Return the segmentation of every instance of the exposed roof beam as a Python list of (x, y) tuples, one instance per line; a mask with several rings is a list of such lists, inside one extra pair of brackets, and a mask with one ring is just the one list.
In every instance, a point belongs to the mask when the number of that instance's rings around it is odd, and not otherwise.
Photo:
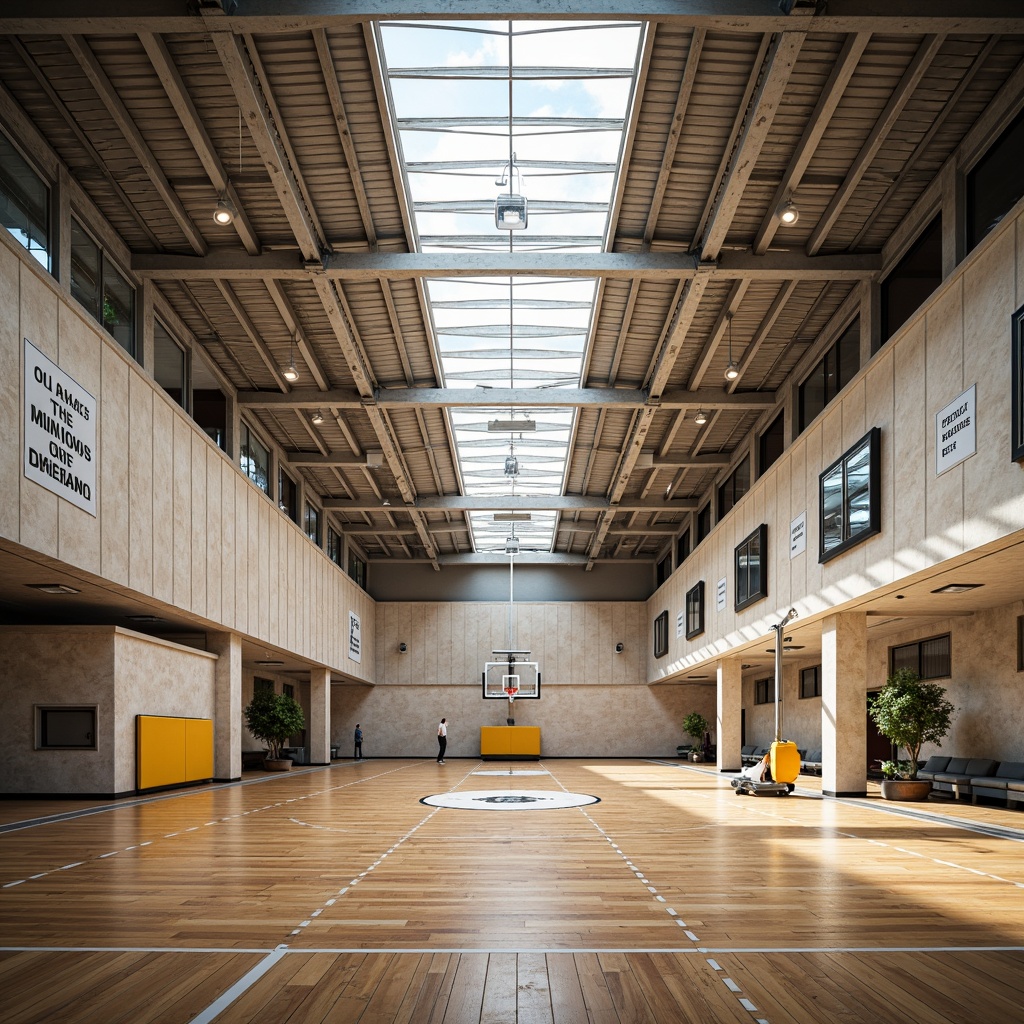
[(923, 40), (909, 66), (897, 85), (851, 166), (844, 183), (833, 196), (810, 236), (806, 248), (808, 255), (814, 256), (825, 243), (831, 230), (862, 179), (945, 40), (945, 35), (929, 35)]
[[(656, 499), (639, 501), (631, 499), (614, 505), (601, 496), (559, 495), (528, 496), (518, 495), (477, 496), (443, 495), (439, 496), (420, 496), (410, 505), (389, 507), (392, 512), (404, 511), (410, 513), (466, 511), (492, 512), (507, 511), (580, 511), (584, 512), (657, 511), (663, 514), (688, 513), (697, 510), (697, 500), (684, 499), (668, 502)], [(381, 502), (356, 499), (324, 498), (323, 505), (325, 510), (340, 512), (382, 512)]]
[[(519, 275), (564, 278), (591, 278), (667, 280), (691, 279), (697, 275), (698, 260), (687, 253), (558, 253), (536, 252), (416, 253), (338, 253), (306, 264), (297, 252), (278, 250), (251, 257), (239, 252), (211, 252), (207, 257), (136, 253), (132, 259), (132, 269), (139, 277), (181, 280), (207, 280), (216, 279), (261, 280), (268, 276), (281, 279), (306, 280), (319, 273), (333, 280), (365, 280)], [(753, 280), (861, 280), (876, 277), (881, 268), (881, 256), (852, 254), (813, 256), (792, 252), (770, 252), (758, 257), (748, 253), (725, 252), (717, 263), (701, 265), (700, 271), (718, 280), (746, 279)]]
[(160, 162), (150, 148), (86, 40), (72, 36), (66, 36), (64, 41), (88, 78), (114, 122), (139, 161), (156, 191), (177, 223), (187, 241), (196, 253), (204, 256), (208, 250), (206, 243), (168, 181)]
[[(636, 20), (640, 18), (697, 25), (721, 30), (779, 32), (792, 28), (794, 16), (782, 14), (778, 3), (756, 0), (656, 0), (567, 0), (553, 5), (550, 0), (517, 0), (499, 11), (502, 18), (576, 20)], [(918, 34), (929, 31), (1014, 33), (1024, 31), (1024, 19), (1007, 0), (976, 0), (965, 6), (962, 0), (932, 0), (926, 5), (914, 0), (891, 0), (883, 6), (875, 0), (830, 0), (825, 13), (813, 18), (816, 32), (849, 32), (861, 30), (867, 18), (882, 22), (880, 31), (887, 34)], [(0, 32), (49, 35), (55, 32), (117, 33), (144, 24), (148, 31), (191, 34), (195, 31), (196, 19), (179, 0), (152, 0), (143, 7), (127, 0), (95, 0), (71, 5), (63, 0), (5, 0)], [(347, 0), (341, 10), (336, 0), (308, 0), (299, 12), (274, 0), (247, 0), (226, 16), (218, 12), (218, 22), (231, 32), (298, 32), (321, 28), (361, 25), (378, 19), (397, 18), (407, 21), (453, 17), (451, 0), (419, 0), (413, 7), (405, 0)], [(460, 0), (457, 15), (462, 20), (493, 20), (496, 14), (495, 0)]]
[(775, 392), (745, 392), (729, 394), (722, 390), (695, 391), (676, 389), (666, 392), (656, 401), (650, 401), (646, 392), (639, 389), (613, 388), (525, 388), (521, 389), (417, 388), (376, 389), (369, 397), (354, 389), (338, 388), (322, 391), (306, 388), (293, 390), (286, 394), (272, 391), (238, 391), (236, 398), (240, 406), (251, 408), (305, 408), (386, 409), (423, 407), (480, 409), (481, 420), (488, 418), (488, 410), (495, 408), (519, 407), (531, 409), (589, 407), (672, 409), (702, 408), (762, 409), (772, 407), (778, 401)]
[(721, 189), (715, 201), (702, 242), (701, 255), (704, 260), (716, 258), (725, 242), (727, 233), (743, 199), (745, 188), (767, 138), (775, 115), (783, 97), (806, 34), (802, 31), (790, 31), (775, 37), (765, 61), (765, 67), (757, 67), (753, 73), (761, 78), (752, 104), (747, 114), (741, 134), (731, 158)]

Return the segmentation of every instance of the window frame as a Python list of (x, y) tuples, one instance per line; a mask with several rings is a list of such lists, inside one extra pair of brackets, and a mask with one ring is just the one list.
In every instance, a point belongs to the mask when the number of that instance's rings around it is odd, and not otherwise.
[[(35, 742), (34, 746), (36, 750), (98, 750), (98, 705), (72, 704), (65, 705), (51, 704), (34, 704), (35, 722)], [(79, 744), (47, 742), (49, 714), (91, 714), (92, 721), (91, 742)]]
[[(710, 498), (703, 506), (699, 508), (695, 516), (695, 527), (696, 547), (709, 536), (713, 528), (712, 515), (712, 501)], [(702, 520), (706, 518), (706, 528), (702, 533)]]
[(774, 676), (770, 676), (754, 680), (754, 702), (755, 706), (762, 705), (773, 704), (775, 700), (775, 683)]
[[(867, 539), (881, 532), (881, 428), (873, 427), (819, 475), (819, 498), (818, 521), (819, 543), (819, 564), (824, 564)], [(848, 465), (866, 446), (868, 455), (867, 498), (868, 519), (866, 525), (855, 532), (850, 527), (850, 496), (848, 490)], [(827, 547), (825, 523), (826, 507), (826, 480), (835, 474), (836, 470), (840, 471), (841, 489), (840, 511), (841, 519), (841, 541)]]
[[(800, 699), (821, 698), (821, 664), (816, 665), (800, 669), (799, 694)], [(813, 692), (806, 692), (807, 688), (805, 682), (807, 673), (813, 673), (813, 684), (810, 688)]]
[(655, 617), (653, 627), (653, 634), (654, 656), (657, 659), (666, 656), (669, 648), (668, 625), (668, 611), (664, 610)]
[[(264, 493), (270, 497), (270, 450), (246, 421), (242, 420), (239, 429), (238, 465), (242, 474)], [(265, 483), (261, 483), (258, 477), (248, 470), (243, 461), (246, 457), (245, 453), (251, 448), (253, 441), (266, 454)], [(255, 461), (248, 455), (249, 461), (255, 465)]]
[[(307, 499), (304, 503), (303, 522), (303, 529), (306, 537), (318, 547), (320, 548), (323, 534), (321, 511)], [(311, 513), (315, 524), (314, 534), (310, 532), (310, 523)]]
[[(838, 334), (813, 367), (800, 382), (797, 389), (797, 411), (798, 433), (802, 433), (817, 419), (860, 370), (860, 316), (854, 316)], [(821, 407), (813, 411), (808, 409), (807, 390), (812, 383), (819, 383), (821, 388)], [(849, 376), (843, 373), (846, 359), (850, 358), (851, 353), (856, 355), (856, 366), (849, 366)]]
[[(31, 228), (41, 225), (33, 225), (31, 211), (25, 208), (16, 195), (0, 190), (0, 195), (4, 195), (13, 208), (23, 216), (30, 229), (23, 240), (10, 226), (3, 225), (2, 229), (33, 258), (36, 263), (52, 276), (55, 276), (55, 259), (57, 247), (53, 183), (41, 172), (36, 164), (15, 141), (8, 131), (0, 129), (0, 135), (10, 148), (15, 156), (24, 164), (24, 169), (33, 175), (45, 192), (44, 209), (45, 224), (40, 227), (44, 235), (42, 247), (34, 246)], [(40, 253), (45, 257), (41, 260)]]
[[(138, 289), (131, 279), (130, 275), (122, 270), (117, 260), (111, 257), (108, 250), (87, 227), (80, 218), (72, 214), (69, 245), (71, 254), (68, 287), (71, 294), (119, 347), (141, 364), (137, 326), (138, 310)], [(97, 262), (97, 286), (94, 304), (90, 295), (88, 302), (80, 290), (76, 293), (74, 275), (74, 252), (82, 247), (80, 242), (76, 247), (75, 236), (76, 228), (95, 249)], [(120, 321), (109, 322), (107, 311), (110, 291), (108, 284), (115, 275), (129, 291), (129, 308), (123, 320), (128, 326), (128, 337), (124, 341), (113, 329)]]
[(348, 550), (347, 574), (361, 589), (365, 590), (367, 581), (367, 563), (365, 558), (350, 546)]
[(677, 537), (675, 542), (676, 556), (676, 562), (677, 566), (681, 566), (691, 554), (690, 529), (686, 528)]
[(1024, 304), (1011, 315), (1011, 460), (1019, 462), (1024, 460)]
[[(938, 679), (952, 678), (952, 651), (951, 632), (925, 637), (903, 644), (894, 645), (888, 648), (888, 661), (890, 674), (896, 670), (896, 652), (917, 649), (917, 668), (912, 668), (923, 681)], [(947, 645), (945, 671), (926, 675), (922, 673), (922, 648), (924, 644), (931, 643), (940, 640), (945, 640)], [(912, 667), (907, 665), (901, 665), (898, 667)]]
[[(964, 256), (969, 255), (996, 227), (1016, 204), (1020, 197), (1002, 209), (997, 219), (983, 229), (979, 229), (975, 198), (982, 192), (991, 192), (991, 182), (983, 182), (979, 189), (976, 178), (992, 168), (993, 161), (1006, 156), (1000, 149), (1007, 145), (1015, 134), (1019, 141), (1024, 135), (1024, 108), (1009, 119), (1001, 132), (971, 164), (963, 175), (963, 222)], [(1012, 163), (1015, 154), (1009, 149), (1008, 154)]]
[[(159, 317), (155, 317), (153, 329), (153, 377), (154, 381), (168, 397), (186, 412), (191, 415), (192, 409), (191, 386), (191, 357), (190, 349), (182, 343), (178, 339), (170, 329)], [(181, 397), (177, 400), (158, 377), (158, 331), (164, 335), (167, 343), (180, 353), (181, 363)], [(166, 343), (162, 339), (160, 344)]]
[(685, 636), (687, 640), (691, 640), (705, 632), (705, 580), (700, 580), (685, 593), (685, 615), (686, 631)]
[[(751, 485), (750, 456), (748, 452), (737, 464), (733, 470), (719, 486), (716, 491), (716, 521), (721, 522), (749, 490)], [(745, 483), (741, 478), (741, 471), (745, 472)]]
[[(941, 209), (923, 225), (912, 242), (879, 283), (880, 329), (877, 339), (877, 347), (873, 347), (873, 355), (909, 322), (939, 287), (944, 279), (941, 254), (943, 231)], [(892, 290), (894, 285), (933, 279), (934, 285), (928, 293), (921, 296), (917, 304), (900, 323), (893, 326), (893, 313)], [(923, 251), (937, 240), (939, 247), (938, 277), (924, 277), (919, 266), (913, 273), (907, 269), (913, 267)], [(900, 299), (906, 301), (906, 296), (901, 294)]]
[[(774, 465), (786, 450), (785, 427), (785, 411), (781, 410), (758, 436), (757, 450), (758, 454), (757, 479), (764, 475), (766, 471)], [(768, 459), (766, 449), (766, 442), (775, 440), (776, 430), (781, 444), (778, 454), (774, 458)]]
[[(299, 503), (299, 484), (284, 467), (279, 460), (278, 469), (277, 505), (280, 511), (291, 521), (297, 525), (301, 525), (299, 516), (300, 512)], [(286, 492), (290, 500), (286, 502)], [(287, 483), (291, 487), (286, 487)]]
[[(763, 599), (768, 596), (767, 550), (767, 524), (762, 523), (738, 544), (734, 550), (734, 584), (735, 590), (734, 611), (738, 612)], [(759, 579), (757, 591), (750, 590), (749, 569), (750, 547), (755, 540), (759, 551)], [(741, 571), (741, 558), (746, 553), (747, 563)], [(741, 580), (745, 576), (745, 584), (741, 587)]]
[(344, 545), (343, 534), (336, 530), (332, 525), (328, 524), (327, 529), (327, 554), (329, 559), (340, 568), (344, 569)]

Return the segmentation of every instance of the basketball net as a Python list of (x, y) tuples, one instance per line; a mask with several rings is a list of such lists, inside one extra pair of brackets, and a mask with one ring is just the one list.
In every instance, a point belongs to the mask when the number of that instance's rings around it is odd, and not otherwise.
[(519, 686), (511, 686), (505, 688), (505, 692), (511, 705), (514, 701), (519, 691)]

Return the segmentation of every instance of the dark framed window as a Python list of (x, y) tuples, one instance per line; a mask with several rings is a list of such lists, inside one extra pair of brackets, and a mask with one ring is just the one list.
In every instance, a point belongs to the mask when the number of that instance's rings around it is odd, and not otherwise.
[(686, 639), (691, 639), (703, 633), (705, 629), (704, 619), (705, 601), (705, 585), (702, 579), (686, 593)]
[(0, 132), (0, 223), (48, 272), (52, 271), (50, 215), (50, 189), (5, 135)]
[(135, 358), (135, 289), (109, 258), (101, 246), (97, 244), (76, 219), (71, 220), (71, 270), (70, 289), (72, 294), (104, 328), (125, 351)]
[(294, 684), (286, 683), (282, 683), (282, 694), (286, 696), (292, 697), (294, 700), (295, 694), (295, 689)]
[(780, 412), (772, 422), (758, 438), (758, 461), (757, 474), (759, 478), (781, 457), (785, 449), (784, 424), (784, 413)]
[(270, 490), (269, 479), (269, 451), (259, 440), (244, 421), (240, 427), (240, 467), (243, 473), (268, 495)]
[(187, 411), (189, 407), (187, 381), (187, 358), (184, 350), (160, 322), (156, 321), (154, 325), (154, 357), (153, 372), (155, 381), (176, 403)]
[(716, 520), (720, 522), (723, 518), (749, 490), (750, 482), (750, 467), (749, 456), (746, 456), (736, 467), (727, 479), (719, 486), (717, 494), (717, 515)]
[(1024, 112), (1021, 112), (993, 144), (982, 158), (965, 177), (966, 243), (968, 253), (988, 235), (1024, 194), (1024, 181), (1019, 170), (1024, 163)]
[(278, 482), (278, 500), (279, 508), (294, 522), (298, 523), (298, 489), (294, 480), (279, 465)]
[(1024, 305), (1011, 316), (1011, 386), (1012, 390), (1011, 456), (1016, 461), (1024, 460)]
[(50, 706), (36, 706), (37, 749), (97, 749), (96, 727), (97, 711), (96, 706)]
[(767, 524), (762, 524), (744, 539), (735, 549), (735, 600), (734, 609), (738, 611), (767, 596)]
[(315, 544), (319, 547), (321, 543), (320, 511), (306, 501), (304, 513), (304, 531), (307, 537)]
[(656, 586), (661, 586), (669, 577), (672, 571), (671, 554), (667, 554), (656, 563)]
[(880, 429), (875, 427), (819, 476), (820, 515), (819, 530), (819, 563), (825, 562), (880, 531), (881, 498), (880, 467)]
[(662, 657), (668, 653), (669, 644), (668, 629), (668, 612), (666, 609), (656, 617), (654, 621), (654, 657), (658, 658)]
[(910, 643), (892, 647), (890, 651), (890, 670), (893, 672), (901, 668), (906, 668), (917, 673), (921, 679), (945, 678), (951, 676), (951, 639), (949, 633)]
[(881, 284), (881, 322), (880, 343), (887, 341), (904, 325), (942, 281), (942, 231), (941, 216), (937, 216), (924, 230), (913, 245)]
[(223, 450), (227, 451), (227, 401), (225, 393), (220, 389), (220, 382), (201, 357), (193, 354), (189, 367), (191, 382), (191, 414), (198, 426)]
[(1024, 671), (1024, 616), (1018, 616), (1017, 621), (1017, 672)]
[(696, 542), (698, 545), (708, 536), (711, 531), (712, 524), (711, 519), (711, 504), (709, 501), (705, 506), (698, 511), (696, 519)]
[(774, 677), (768, 677), (755, 680), (754, 685), (754, 704), (764, 704), (773, 703), (775, 699), (775, 684)]
[(253, 690), (254, 694), (265, 693), (274, 693), (274, 683), (272, 679), (260, 677), (254, 677), (253, 684)]
[(689, 556), (691, 552), (690, 535), (689, 528), (680, 534), (676, 542), (676, 562), (677, 566), (682, 564)]
[(843, 389), (857, 373), (860, 367), (860, 328), (859, 319), (855, 319), (844, 331), (800, 385), (798, 391), (798, 414), (799, 432), (803, 431)]
[(327, 532), (327, 553), (329, 558), (338, 566), (343, 566), (343, 543), (342, 536), (329, 526)]
[(802, 669), (800, 673), (800, 699), (817, 697), (821, 697), (821, 665), (814, 666)]
[(348, 575), (358, 586), (365, 590), (367, 579), (367, 569), (366, 562), (357, 553), (350, 549), (348, 560)]

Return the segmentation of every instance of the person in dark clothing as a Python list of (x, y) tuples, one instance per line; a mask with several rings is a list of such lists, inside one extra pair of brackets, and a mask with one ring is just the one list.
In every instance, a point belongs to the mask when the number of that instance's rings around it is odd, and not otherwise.
[(444, 764), (444, 755), (446, 750), (447, 740), (447, 731), (446, 718), (442, 718), (439, 724), (437, 733), (439, 750), (438, 751), (437, 763)]
[(359, 724), (357, 723), (354, 733), (354, 759), (358, 760), (362, 760), (362, 747), (363, 733)]

